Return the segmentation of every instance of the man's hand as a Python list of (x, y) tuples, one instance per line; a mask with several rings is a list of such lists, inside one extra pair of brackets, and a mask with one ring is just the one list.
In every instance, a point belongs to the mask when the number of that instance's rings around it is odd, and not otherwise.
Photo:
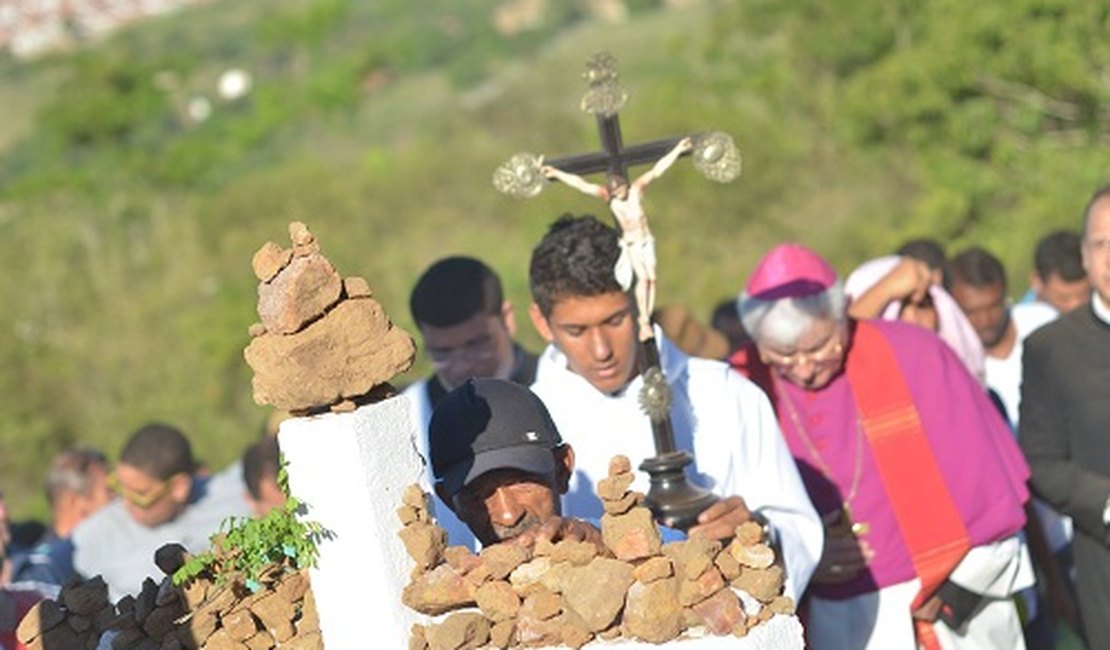
[(566, 540), (571, 541), (585, 541), (594, 544), (600, 553), (607, 553), (600, 531), (588, 522), (578, 519), (553, 515), (544, 522), (525, 531), (509, 542), (528, 548), (533, 547), (537, 541), (542, 539), (553, 543)]
[(930, 622), (935, 622), (943, 605), (942, 599), (939, 596), (935, 595), (930, 598), (920, 607), (912, 611), (912, 618)]
[(700, 513), (697, 519), (697, 525), (686, 531), (689, 537), (700, 536), (712, 539), (725, 540), (731, 539), (735, 534), (737, 526), (751, 519), (752, 514), (741, 497), (734, 495), (717, 502)]

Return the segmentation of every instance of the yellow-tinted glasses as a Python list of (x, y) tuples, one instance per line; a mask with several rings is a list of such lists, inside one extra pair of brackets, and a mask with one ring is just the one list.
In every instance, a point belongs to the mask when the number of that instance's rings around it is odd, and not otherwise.
[(108, 485), (112, 491), (132, 504), (142, 509), (146, 509), (150, 507), (169, 492), (172, 486), (169, 479), (160, 482), (157, 487), (141, 492), (135, 491), (128, 488), (121, 483), (116, 473), (112, 472), (108, 477)]

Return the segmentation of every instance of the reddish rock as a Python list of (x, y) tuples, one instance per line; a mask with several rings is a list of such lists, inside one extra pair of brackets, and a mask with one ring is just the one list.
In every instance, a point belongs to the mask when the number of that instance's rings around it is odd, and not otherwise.
[(647, 584), (664, 578), (671, 577), (674, 572), (671, 561), (667, 557), (658, 556), (650, 558), (635, 568), (633, 574), (636, 580), (642, 583)]
[(679, 601), (684, 606), (690, 606), (703, 600), (723, 589), (726, 584), (721, 574), (716, 568), (712, 566), (695, 580), (684, 579), (679, 581)]
[(630, 473), (626, 473), (608, 477), (598, 481), (596, 492), (602, 500), (618, 500), (623, 498), (627, 493), (631, 485), (634, 481), (634, 475)]
[(562, 612), (563, 606), (562, 598), (558, 594), (545, 590), (538, 590), (525, 598), (518, 613), (520, 618), (530, 618), (541, 621), (552, 619)]
[(406, 550), (419, 569), (427, 569), (437, 565), (442, 561), (444, 550), (447, 544), (447, 536), (445, 531), (437, 525), (420, 522), (415, 522), (401, 529), (399, 535), (405, 546)]
[(258, 313), (262, 323), (269, 332), (277, 334), (292, 334), (300, 330), (307, 324), (319, 318), (342, 298), (343, 280), (328, 260), (319, 254), (294, 259), (274, 277), (270, 281), (261, 283), (258, 288)]
[(292, 249), (284, 249), (274, 242), (266, 242), (254, 255), (252, 259), (252, 269), (258, 279), (262, 282), (268, 282), (273, 278), (291, 261), (293, 254)]
[(243, 355), (254, 372), (253, 384), (255, 401), (260, 404), (269, 404), (283, 410), (300, 412), (365, 395), (410, 367), (416, 352), (412, 337), (391, 323), (380, 305), (372, 299), (354, 299), (341, 302), (324, 317), (293, 335), (280, 335), (270, 332), (251, 340)]
[(782, 568), (776, 564), (764, 569), (755, 569), (744, 567), (739, 576), (732, 580), (731, 585), (747, 593), (760, 602), (767, 603), (771, 602), (781, 593), (784, 579)]
[(717, 636), (730, 634), (737, 626), (744, 623), (746, 616), (737, 595), (731, 589), (721, 589), (708, 598), (694, 604), (691, 608), (698, 616), (708, 631)]
[(628, 457), (624, 455), (616, 455), (611, 458), (608, 469), (608, 476), (614, 476), (631, 472), (631, 463)]
[(254, 603), (249, 611), (255, 615), (266, 629), (273, 635), (276, 641), (281, 642), (291, 637), (293, 633), (292, 622), (296, 611), (293, 605), (276, 594), (271, 594)]
[(683, 629), (683, 613), (677, 595), (677, 581), (673, 578), (665, 578), (646, 584), (639, 582), (635, 583), (628, 589), (623, 616), (623, 625), (627, 632), (635, 638), (653, 643), (663, 643), (677, 637)]
[(526, 548), (509, 543), (503, 543), (486, 547), (481, 550), (480, 555), (483, 564), (488, 567), (493, 578), (498, 580), (506, 578), (517, 567), (531, 559), (531, 552)]
[(473, 650), (486, 644), (489, 640), (490, 626), (489, 621), (479, 614), (472, 612), (456, 612), (447, 617), (441, 624), (427, 626), (425, 634), (430, 650)]
[(310, 586), (309, 578), (306, 572), (302, 570), (294, 572), (286, 573), (277, 584), (275, 590), (280, 597), (291, 603), (295, 603), (303, 599)]
[(748, 546), (764, 542), (762, 526), (756, 522), (749, 520), (739, 525), (735, 532), (735, 541), (741, 545)]
[(241, 642), (234, 639), (230, 636), (226, 630), (221, 628), (209, 637), (204, 647), (207, 650), (247, 650), (247, 646)]
[(421, 575), (404, 588), (401, 601), (407, 606), (423, 614), (438, 615), (462, 607), (474, 604), (475, 586), (463, 578), (448, 565), (442, 564)]
[(583, 620), (591, 631), (598, 632), (611, 626), (623, 605), (626, 591), (633, 582), (632, 566), (622, 561), (598, 557), (583, 567), (574, 567), (568, 570), (562, 582), (562, 592), (565, 609), (571, 610)]
[(492, 622), (498, 622), (513, 618), (517, 615), (521, 605), (521, 599), (515, 592), (509, 583), (502, 581), (489, 581), (478, 587), (475, 593), (475, 600), (482, 613)]
[(240, 610), (229, 613), (221, 618), (222, 625), (233, 639), (240, 641), (245, 641), (255, 635), (259, 628), (250, 610)]
[(512, 642), (513, 637), (515, 630), (515, 620), (504, 620), (493, 624), (490, 630), (490, 638), (489, 643), (491, 647), (502, 649), (508, 648)]
[(563, 540), (557, 543), (554, 547), (550, 556), (551, 561), (555, 563), (562, 562), (568, 562), (575, 566), (583, 566), (589, 563), (593, 558), (597, 556), (597, 548), (592, 542), (582, 541)]
[(676, 574), (681, 578), (690, 579), (697, 579), (714, 565), (714, 560), (721, 550), (721, 545), (719, 541), (701, 537), (694, 537), (683, 541), (669, 544), (663, 549), (665, 554), (674, 561)]
[(351, 276), (343, 280), (345, 295), (349, 298), (372, 297), (373, 293), (369, 284), (364, 278), (356, 276)]
[(730, 581), (736, 578), (741, 573), (741, 566), (729, 552), (724, 551), (717, 554), (714, 561), (715, 565), (721, 572), (725, 579)]
[(619, 515), (606, 514), (602, 516), (601, 524), (603, 541), (616, 558), (622, 560), (634, 560), (659, 555), (662, 545), (661, 538), (650, 511), (645, 508), (634, 508), (625, 514)]
[(605, 512), (611, 515), (622, 515), (641, 503), (643, 495), (637, 492), (627, 492), (624, 496), (616, 500), (603, 500), (602, 504)]
[(771, 601), (767, 606), (770, 611), (776, 614), (791, 616), (795, 614), (796, 606), (794, 602), (790, 597), (784, 596), (778, 596)]
[(758, 569), (765, 569), (773, 564), (775, 558), (773, 550), (765, 544), (757, 544), (745, 546), (734, 542), (730, 546), (729, 551), (738, 562), (743, 566)]
[(536, 557), (530, 561), (520, 565), (509, 575), (509, 581), (516, 592), (522, 596), (526, 596), (534, 590), (542, 585), (542, 579), (551, 570), (552, 562), (550, 557)]
[(444, 550), (443, 555), (445, 561), (454, 569), (461, 574), (466, 573), (474, 569), (481, 564), (481, 559), (468, 548), (464, 546), (449, 546)]

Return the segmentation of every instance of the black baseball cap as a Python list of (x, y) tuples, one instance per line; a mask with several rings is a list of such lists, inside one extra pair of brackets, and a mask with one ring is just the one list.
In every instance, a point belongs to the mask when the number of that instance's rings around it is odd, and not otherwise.
[(552, 474), (555, 470), (555, 461), (552, 450), (564, 444), (547, 409), (540, 399), (527, 388), (506, 380), (482, 378), (469, 380), (449, 393), (434, 410), (429, 427), (429, 453), (436, 484), (452, 497), (469, 483), (488, 471), (499, 469), (515, 469), (539, 475)]

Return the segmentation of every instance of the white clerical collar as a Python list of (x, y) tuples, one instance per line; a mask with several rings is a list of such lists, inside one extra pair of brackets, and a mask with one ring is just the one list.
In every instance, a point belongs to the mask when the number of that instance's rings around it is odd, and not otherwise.
[(1106, 324), (1110, 324), (1110, 307), (1105, 303), (1097, 292), (1093, 292), (1091, 299), (1092, 308), (1096, 316)]

